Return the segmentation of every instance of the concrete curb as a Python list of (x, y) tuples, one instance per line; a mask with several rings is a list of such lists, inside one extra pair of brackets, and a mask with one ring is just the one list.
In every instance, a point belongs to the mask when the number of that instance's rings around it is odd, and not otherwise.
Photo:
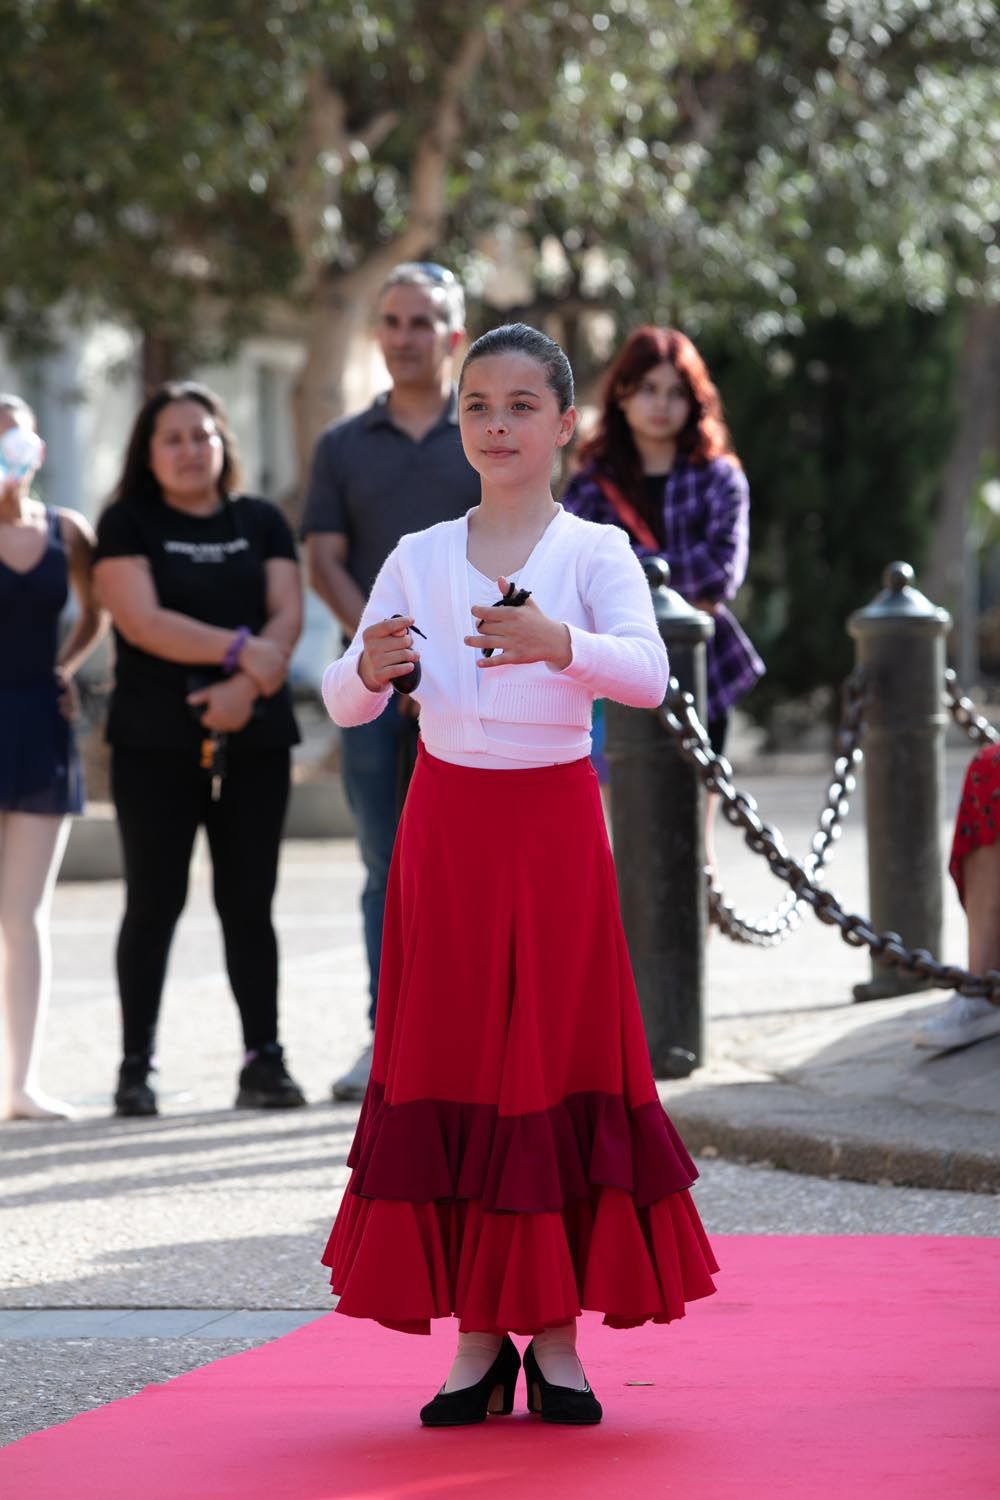
[(667, 1109), (692, 1155), (717, 1156), (736, 1161), (764, 1163), (796, 1173), (885, 1185), (990, 1194), (1000, 1193), (1000, 1121), (987, 1114), (917, 1108), (894, 1101), (818, 1098), (816, 1093), (785, 1082), (724, 1084), (678, 1093), (674, 1084), (661, 1089)]

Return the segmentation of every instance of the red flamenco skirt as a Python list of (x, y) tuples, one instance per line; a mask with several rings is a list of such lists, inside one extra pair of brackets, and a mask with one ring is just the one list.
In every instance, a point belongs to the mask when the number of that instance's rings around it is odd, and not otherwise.
[(353, 1172), (323, 1257), (342, 1313), (413, 1333), (429, 1333), (431, 1318), (458, 1315), (462, 1330), (530, 1334), (596, 1309), (615, 1328), (683, 1317), (686, 1302), (711, 1294), (716, 1264), (688, 1190), (698, 1173), (657, 1097), (620, 917), (614, 871), (595, 774), (589, 761), (518, 772), (454, 767), (421, 749), (396, 842), (388, 889), (372, 1075), (348, 1163)]

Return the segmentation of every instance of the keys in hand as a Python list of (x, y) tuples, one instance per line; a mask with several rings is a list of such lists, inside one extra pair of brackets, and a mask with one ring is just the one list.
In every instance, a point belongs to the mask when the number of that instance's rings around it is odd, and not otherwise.
[(211, 800), (216, 803), (221, 798), (222, 781), (226, 771), (227, 747), (228, 736), (217, 731), (213, 731), (202, 739), (200, 754), (200, 767), (211, 775)]

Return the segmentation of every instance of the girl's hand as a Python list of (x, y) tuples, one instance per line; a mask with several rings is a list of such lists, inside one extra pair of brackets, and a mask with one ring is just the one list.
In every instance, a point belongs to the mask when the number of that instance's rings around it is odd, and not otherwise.
[(58, 687), (57, 702), (58, 709), (65, 720), (71, 724), (76, 722), (80, 716), (80, 703), (79, 692), (74, 680), (63, 668), (56, 666), (55, 675)]
[(244, 643), (239, 656), (239, 669), (251, 678), (261, 696), (268, 697), (277, 692), (287, 676), (288, 654), (275, 642), (265, 637), (253, 636)]
[(186, 701), (193, 706), (206, 705), (200, 721), (204, 728), (224, 733), (235, 733), (243, 729), (251, 719), (257, 695), (256, 685), (249, 675), (242, 671), (232, 677), (189, 694)]
[[(465, 645), (481, 650), (492, 648), (496, 654), (478, 660), (476, 666), (483, 668), (543, 661), (560, 671), (572, 662), (571, 637), (567, 626), (544, 615), (533, 598), (518, 607), (502, 606), (473, 606), (472, 613), (479, 622), (478, 634), (464, 637)], [(502, 594), (510, 587), (508, 581), (501, 577), (497, 582)]]
[(393, 679), (406, 675), (415, 661), (419, 660), (419, 654), (415, 649), (410, 631), (413, 621), (411, 617), (401, 616), (379, 622), (367, 627), (363, 633), (364, 648), (358, 660), (358, 673), (367, 689), (372, 692), (381, 692), (392, 683)]

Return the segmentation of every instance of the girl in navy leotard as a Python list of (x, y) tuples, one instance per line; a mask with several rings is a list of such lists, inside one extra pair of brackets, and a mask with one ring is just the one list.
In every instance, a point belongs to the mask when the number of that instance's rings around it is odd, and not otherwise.
[[(32, 479), (44, 456), (42, 444), (25, 467), (0, 466), (0, 931), (3, 953), (2, 984), (7, 1039), (0, 1118), (66, 1118), (70, 1106), (44, 1093), (35, 1080), (48, 987), (48, 907), (69, 828), (68, 815), (82, 809), (82, 786), (71, 722), (76, 710), (72, 677), (101, 634), (101, 616), (92, 599), (90, 573), (93, 533), (85, 518), (72, 511), (48, 508), (30, 496)], [(16, 396), (0, 394), (0, 446), (6, 434), (34, 433), (36, 419), (28, 406)], [(80, 609), (63, 645), (58, 645), (58, 620), (72, 588)]]

